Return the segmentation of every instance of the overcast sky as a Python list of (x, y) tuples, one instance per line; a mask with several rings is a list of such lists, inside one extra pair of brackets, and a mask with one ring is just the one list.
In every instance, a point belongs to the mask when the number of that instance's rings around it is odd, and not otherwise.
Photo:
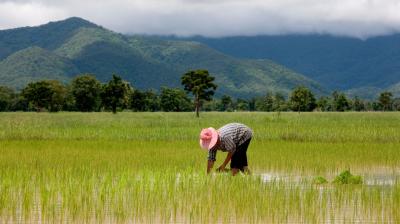
[(117, 32), (136, 34), (153, 34), (200, 35), (216, 37), (222, 36), (243, 35), (302, 33), (327, 33), (337, 35), (353, 36), (362, 38), (396, 32), (400, 32), (400, 0), (0, 0), (0, 29), (5, 29), (23, 26), (32, 26), (76, 16), (89, 20)]

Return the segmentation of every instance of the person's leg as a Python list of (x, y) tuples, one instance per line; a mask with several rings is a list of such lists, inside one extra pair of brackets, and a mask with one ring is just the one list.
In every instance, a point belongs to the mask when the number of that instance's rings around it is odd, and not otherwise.
[(236, 168), (232, 168), (231, 171), (233, 176), (235, 176), (239, 171), (240, 170)]
[(232, 175), (236, 175), (239, 171), (244, 172), (244, 166), (245, 154), (243, 150), (242, 150), (239, 146), (232, 157), (231, 164)]
[[(247, 148), (245, 148), (243, 157), (242, 156), (243, 160), (242, 162), (243, 166), (243, 173), (248, 174), (250, 174), (250, 170), (248, 168), (247, 152)], [(248, 147), (248, 144), (247, 145)]]
[(246, 174), (250, 174), (250, 170), (248, 168), (247, 151), (249, 145), (251, 140), (251, 138), (245, 142), (241, 145), (241, 150), (243, 153), (242, 159), (243, 171)]
[(231, 159), (231, 165), (232, 175), (236, 175), (239, 171), (239, 170), (246, 173), (249, 173), (248, 167), (247, 156), (247, 149), (251, 140), (252, 139), (249, 139), (242, 144), (238, 146)]
[(232, 156), (230, 165), (232, 174), (234, 177), (239, 171), (239, 170), (243, 169), (243, 166), (241, 164), (241, 156), (242, 158), (241, 152), (237, 149)]

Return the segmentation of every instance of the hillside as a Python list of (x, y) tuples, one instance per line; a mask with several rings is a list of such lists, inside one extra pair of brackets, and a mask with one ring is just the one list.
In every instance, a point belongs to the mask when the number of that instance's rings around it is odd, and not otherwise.
[(147, 39), (143, 37), (132, 37), (130, 41), (131, 45), (147, 57), (155, 59), (162, 63), (169, 65), (173, 65), (179, 74), (183, 74), (186, 70), (201, 68), (207, 68), (210, 72), (216, 76), (216, 81), (221, 91), (227, 94), (245, 97), (245, 96), (257, 94), (258, 95), (265, 94), (266, 91), (280, 92), (287, 94), (295, 87), (299, 85), (309, 86), (313, 91), (319, 94), (324, 93), (323, 88), (317, 83), (303, 76), (273, 62), (268, 60), (248, 60), (238, 59), (221, 53), (203, 45), (197, 42), (169, 41), (163, 41), (155, 39)]
[[(371, 38), (366, 40), (344, 37), (337, 37), (325, 35), (296, 35), (241, 37), (213, 38), (196, 37), (182, 39), (201, 42), (215, 49), (238, 58), (247, 58), (251, 59), (268, 58), (305, 75), (331, 90), (347, 90), (353, 92), (365, 93), (373, 89), (385, 89), (396, 83), (400, 82), (400, 34), (395, 34), (386, 36)], [(173, 37), (163, 37), (166, 39), (178, 39)]]
[(63, 21), (53, 22), (40, 26), (36, 27), (27, 27), (5, 30), (0, 30), (0, 60), (19, 50), (33, 46), (38, 46), (46, 49), (53, 50), (57, 48), (72, 36), (73, 36), (78, 28), (86, 27), (101, 28), (96, 25), (85, 20), (75, 17), (73, 17)]
[(58, 55), (39, 47), (28, 47), (28, 48), (18, 51), (9, 56), (0, 62), (0, 66), (1, 82), (8, 86), (15, 87), (19, 89), (24, 87), (29, 82), (47, 79), (56, 79), (64, 82), (69, 81), (72, 76), (80, 72), (71, 61)]
[(135, 88), (146, 89), (151, 88), (158, 89), (162, 86), (180, 87), (180, 78), (183, 73), (191, 69), (208, 69), (216, 78), (216, 82), (219, 86), (217, 95), (227, 94), (237, 97), (247, 97), (264, 94), (268, 91), (288, 93), (296, 86), (301, 85), (307, 86), (320, 95), (325, 90), (317, 83), (309, 78), (268, 60), (256, 60), (240, 59), (224, 54), (197, 42), (187, 41), (169, 41), (155, 38), (140, 36), (127, 36), (116, 33), (79, 18), (71, 18), (63, 21), (55, 22), (37, 27), (31, 27), (0, 31), (0, 85), (6, 85), (20, 89), (30, 81), (40, 79), (57, 79), (66, 81), (81, 73), (91, 73), (96, 75), (99, 80), (105, 82), (114, 74), (118, 74), (133, 84)]

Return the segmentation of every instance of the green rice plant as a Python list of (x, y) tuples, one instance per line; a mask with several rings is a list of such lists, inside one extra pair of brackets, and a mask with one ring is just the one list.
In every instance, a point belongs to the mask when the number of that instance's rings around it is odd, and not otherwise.
[(329, 182), (325, 179), (325, 178), (321, 176), (318, 176), (316, 177), (312, 180), (313, 185), (314, 184), (324, 184)]
[(346, 170), (342, 172), (333, 180), (333, 183), (338, 184), (362, 184), (363, 182), (362, 177), (360, 176), (356, 176), (352, 174), (351, 174), (349, 170)]
[[(194, 119), (193, 113), (136, 113), (125, 112), (115, 115), (104, 113), (0, 113), (0, 223), (34, 223), (38, 222), (57, 223), (67, 222), (78, 223), (189, 223), (232, 223), (328, 223), (358, 222), (395, 223), (400, 222), (398, 211), (400, 204), (399, 170), (400, 164), (400, 126), (400, 113), (282, 113), (278, 116), (274, 113), (204, 113), (200, 119)], [(199, 148), (198, 137), (200, 128), (212, 126), (217, 128), (228, 122), (243, 122), (253, 129), (254, 137), (248, 150), (249, 165), (253, 175), (238, 175), (234, 177), (228, 172), (205, 174), (207, 153)], [(313, 175), (333, 179), (339, 170), (349, 169), (363, 177), (364, 184), (356, 185), (314, 184)], [(368, 184), (367, 176), (377, 174), (394, 179), (389, 185)], [(226, 155), (219, 152), (216, 164), (220, 164)], [(269, 173), (273, 177), (267, 180), (262, 177)]]

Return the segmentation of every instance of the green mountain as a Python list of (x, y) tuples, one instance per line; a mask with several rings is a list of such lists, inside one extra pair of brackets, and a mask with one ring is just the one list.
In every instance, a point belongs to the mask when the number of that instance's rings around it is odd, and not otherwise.
[(354, 38), (312, 34), (304, 35), (287, 35), (253, 36), (248, 37), (244, 36), (217, 38), (195, 37), (186, 38), (166, 37), (162, 37), (165, 39), (197, 41), (233, 57), (253, 59), (264, 58), (270, 59), (303, 74), (319, 83), (330, 90), (339, 90), (346, 91), (352, 94), (361, 94), (357, 96), (368, 97), (375, 96), (379, 91), (389, 89), (396, 83), (400, 82), (400, 34), (395, 34), (369, 38), (365, 40)]
[(55, 22), (40, 26), (0, 31), (0, 85), (6, 85), (17, 88), (21, 88), (31, 81), (41, 79), (56, 79), (66, 82), (76, 75), (83, 73), (94, 73), (98, 79), (104, 82), (108, 80), (112, 74), (118, 74), (130, 82), (134, 87), (144, 89), (151, 88), (158, 89), (162, 86), (179, 87), (181, 75), (190, 69), (207, 69), (214, 76), (219, 87), (217, 91), (218, 95), (227, 94), (237, 97), (247, 97), (264, 94), (268, 91), (288, 93), (295, 87), (301, 85), (309, 87), (317, 94), (325, 93), (324, 89), (315, 81), (269, 60), (258, 60), (240, 59), (224, 54), (198, 42), (188, 41), (172, 41), (143, 36), (128, 36), (116, 33), (79, 18), (74, 17), (63, 21)]
[(282, 35), (262, 36), (213, 38), (197, 37), (184, 38), (168, 37), (162, 39), (185, 40), (197, 41), (224, 53), (235, 57), (252, 59), (263, 58), (267, 58), (275, 61), (287, 67), (303, 74), (331, 90), (341, 90), (364, 97), (375, 95), (377, 90), (385, 90), (396, 83), (400, 82), (400, 34), (395, 34), (369, 38), (364, 40), (348, 37), (341, 37), (326, 35), (309, 34), (305, 35)]
[(0, 67), (1, 81), (3, 85), (15, 87), (19, 89), (24, 87), (29, 82), (47, 79), (56, 79), (64, 82), (68, 81), (74, 75), (78, 74), (80, 72), (71, 61), (45, 49), (36, 46), (34, 47), (30, 47), (16, 52), (6, 58), (0, 62)]
[(53, 22), (40, 26), (36, 27), (27, 27), (5, 30), (0, 30), (0, 60), (19, 50), (33, 46), (38, 46), (46, 49), (53, 50), (59, 47), (63, 43), (74, 35), (79, 28), (86, 27), (101, 28), (94, 24), (82, 19), (75, 17), (73, 17), (63, 21)]
[(346, 95), (347, 95), (352, 98), (357, 96), (358, 97), (362, 96), (365, 99), (371, 99), (369, 100), (377, 99), (380, 93), (384, 91), (385, 91), (385, 89), (377, 87), (367, 86), (368, 87), (363, 87), (350, 89), (345, 91)]
[(392, 93), (395, 98), (400, 97), (400, 82), (385, 88), (382, 88), (370, 86), (363, 87), (350, 89), (345, 91), (345, 93), (351, 97), (353, 97), (358, 96), (358, 97), (362, 96), (363, 98), (372, 100), (373, 99), (377, 99), (381, 93), (387, 91)]
[(130, 37), (130, 45), (144, 55), (170, 67), (172, 66), (177, 71), (175, 80), (179, 80), (180, 76), (185, 72), (192, 69), (206, 68), (216, 76), (216, 81), (219, 86), (219, 92), (236, 96), (246, 97), (247, 96), (264, 94), (268, 91), (288, 93), (297, 86), (302, 85), (310, 87), (315, 92), (320, 94), (325, 92), (319, 84), (305, 77), (271, 61), (267, 60), (248, 60), (238, 59), (224, 54), (197, 42), (177, 41), (165, 41), (142, 37)]

